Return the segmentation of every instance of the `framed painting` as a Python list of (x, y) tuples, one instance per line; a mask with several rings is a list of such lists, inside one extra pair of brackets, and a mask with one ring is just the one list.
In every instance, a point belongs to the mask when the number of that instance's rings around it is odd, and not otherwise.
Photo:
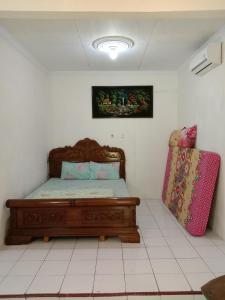
[(92, 86), (92, 117), (95, 118), (153, 118), (153, 86)]

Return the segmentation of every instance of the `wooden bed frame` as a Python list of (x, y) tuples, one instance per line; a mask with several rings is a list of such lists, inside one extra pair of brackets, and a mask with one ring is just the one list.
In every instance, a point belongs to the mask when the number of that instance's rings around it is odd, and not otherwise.
[[(19, 199), (7, 200), (6, 205), (10, 210), (10, 218), (9, 227), (5, 241), (6, 245), (25, 244), (31, 242), (33, 238), (42, 237), (48, 242), (49, 237), (64, 236), (99, 236), (102, 241), (108, 236), (118, 236), (124, 242), (132, 242), (136, 243), (140, 242), (140, 237), (137, 230), (136, 219), (136, 207), (140, 202), (139, 198), (135, 197), (112, 197), (108, 198), (98, 198), (66, 199)], [(60, 177), (62, 161), (81, 162), (93, 161), (98, 162), (120, 162), (120, 177), (125, 179), (125, 156), (122, 149), (105, 146), (100, 146), (96, 141), (87, 139), (81, 140), (72, 147), (68, 146), (51, 150), (49, 154), (49, 177)]]

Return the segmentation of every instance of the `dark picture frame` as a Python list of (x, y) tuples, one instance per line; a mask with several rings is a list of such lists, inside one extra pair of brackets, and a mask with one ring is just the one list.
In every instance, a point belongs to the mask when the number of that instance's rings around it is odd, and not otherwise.
[(92, 86), (92, 117), (95, 118), (153, 118), (153, 86)]

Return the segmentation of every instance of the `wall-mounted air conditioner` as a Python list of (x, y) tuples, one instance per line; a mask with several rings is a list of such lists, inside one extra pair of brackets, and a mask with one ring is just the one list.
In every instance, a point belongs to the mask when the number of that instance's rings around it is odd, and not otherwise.
[(190, 69), (194, 74), (199, 75), (201, 76), (222, 63), (222, 45), (219, 41), (215, 43), (211, 43), (207, 45), (204, 49), (197, 54), (195, 56), (192, 60), (190, 64)]

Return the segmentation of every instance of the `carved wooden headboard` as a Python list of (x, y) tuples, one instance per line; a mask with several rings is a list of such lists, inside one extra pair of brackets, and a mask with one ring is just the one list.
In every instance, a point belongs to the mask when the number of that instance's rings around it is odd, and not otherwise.
[(101, 146), (94, 140), (88, 138), (79, 141), (73, 146), (66, 146), (62, 148), (56, 148), (51, 150), (49, 154), (49, 177), (61, 177), (61, 171), (62, 161), (77, 162), (86, 162), (90, 161), (99, 162), (120, 162), (120, 177), (125, 179), (126, 175), (125, 170), (125, 155), (123, 150), (119, 148), (112, 147), (106, 146)]

